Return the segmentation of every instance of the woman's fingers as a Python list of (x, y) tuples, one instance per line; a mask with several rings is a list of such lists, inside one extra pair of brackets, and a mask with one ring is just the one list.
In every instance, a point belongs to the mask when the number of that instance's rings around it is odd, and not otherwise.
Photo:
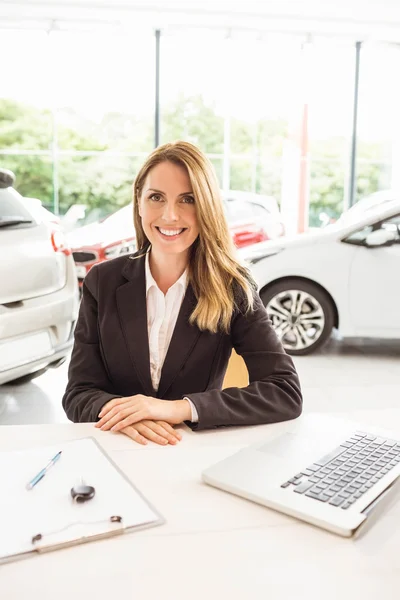
[(155, 431), (154, 431), (152, 427), (144, 424), (144, 422), (140, 422), (134, 426), (141, 435), (151, 441), (160, 445), (168, 445), (167, 433), (165, 431), (165, 435), (161, 435)]
[[(138, 412), (138, 409), (133, 402), (132, 404), (126, 404), (122, 405), (119, 409), (113, 409), (110, 413), (106, 415), (96, 424), (100, 429), (104, 430), (108, 430), (128, 417)], [(137, 418), (136, 420), (125, 422), (123, 426), (128, 426), (137, 421)]]
[(130, 397), (118, 397), (111, 400), (104, 405), (103, 406), (98, 416), (100, 418), (104, 417), (104, 416), (117, 406), (123, 404), (127, 401), (133, 399)]
[(183, 438), (179, 431), (175, 430), (172, 425), (164, 421), (155, 421), (153, 422), (162, 427), (179, 441)]
[[(100, 413), (101, 419), (96, 423), (96, 427), (102, 427), (108, 421), (122, 410), (129, 408), (129, 406), (134, 406), (135, 402), (130, 398), (118, 398), (114, 405), (110, 406), (106, 405)], [(106, 409), (104, 413), (104, 408)], [(114, 402), (114, 400), (111, 401)]]
[(100, 427), (110, 420), (113, 417), (121, 411), (124, 410), (128, 409), (129, 407), (134, 405), (134, 403), (131, 398), (130, 400), (126, 400), (125, 402), (118, 404), (108, 410), (96, 424), (97, 427)]
[(161, 421), (157, 423), (153, 421), (144, 420), (133, 425), (122, 428), (120, 431), (135, 441), (146, 446), (148, 440), (160, 445), (164, 446), (168, 444), (175, 445), (179, 441), (175, 434), (178, 433), (173, 430), (173, 433), (170, 432), (171, 427), (166, 423)]
[(130, 426), (143, 420), (148, 415), (144, 414), (142, 410), (138, 409), (131, 409), (130, 414), (121, 420), (118, 419), (118, 415), (108, 423), (101, 428), (103, 430), (107, 430), (111, 428), (111, 431), (115, 432), (119, 431), (125, 427)]
[[(146, 445), (148, 440), (152, 441), (160, 445), (168, 445), (166, 444), (176, 445), (182, 438), (181, 434), (177, 431), (168, 423), (164, 421), (156, 421), (150, 420), (143, 415), (144, 411), (136, 408), (136, 412), (132, 413), (135, 409), (133, 406), (121, 409), (112, 417), (106, 415), (103, 419), (110, 419), (105, 421), (102, 430), (112, 429), (114, 431), (119, 431), (142, 445)], [(123, 418), (125, 414), (129, 415)]]
[(167, 440), (170, 444), (174, 445), (178, 443), (178, 438), (165, 427), (162, 424), (151, 421), (146, 420), (142, 422), (155, 433), (160, 436)]
[(125, 429), (121, 430), (121, 433), (123, 433), (129, 437), (134, 441), (138, 443), (143, 445), (147, 445), (147, 441), (145, 437), (140, 434), (134, 427), (126, 427)]

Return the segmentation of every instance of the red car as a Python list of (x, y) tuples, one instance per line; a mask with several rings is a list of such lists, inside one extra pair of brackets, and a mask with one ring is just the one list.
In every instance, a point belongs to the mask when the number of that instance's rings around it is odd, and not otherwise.
[[(80, 286), (86, 274), (93, 265), (124, 254), (136, 252), (136, 244), (133, 223), (133, 211), (132, 204), (128, 204), (100, 222), (94, 223), (73, 231), (68, 236), (68, 242), (71, 247), (76, 266)], [(276, 201), (271, 197), (235, 191), (224, 195), (227, 218), (234, 243), (239, 248), (278, 237), (284, 234), (284, 228)]]
[(228, 221), (235, 245), (240, 248), (259, 242), (277, 238), (285, 234), (285, 228), (281, 216), (277, 202), (274, 197), (239, 191), (230, 191), (223, 195), (226, 211)]
[(120, 209), (100, 222), (93, 223), (72, 231), (67, 236), (68, 242), (71, 247), (76, 266), (79, 284), (82, 285), (83, 280), (87, 273), (93, 265), (116, 257), (122, 254), (135, 252), (136, 248), (135, 233), (133, 223), (133, 213), (132, 204), (131, 204)]

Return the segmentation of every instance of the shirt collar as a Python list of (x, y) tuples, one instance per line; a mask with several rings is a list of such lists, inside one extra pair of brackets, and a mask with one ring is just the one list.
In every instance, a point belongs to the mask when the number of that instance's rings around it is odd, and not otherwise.
[[(146, 290), (146, 297), (150, 288), (155, 287), (159, 289), (157, 284), (152, 275), (150, 268), (149, 261), (149, 257), (150, 251), (147, 251), (145, 259), (145, 268)], [(188, 281), (187, 282), (188, 274), (188, 270), (187, 268), (180, 277), (170, 289), (176, 286), (181, 286), (183, 290), (186, 290), (187, 285)]]

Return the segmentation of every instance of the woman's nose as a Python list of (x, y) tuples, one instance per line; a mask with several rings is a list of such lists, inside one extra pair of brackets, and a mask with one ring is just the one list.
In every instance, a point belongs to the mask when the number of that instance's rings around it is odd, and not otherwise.
[(177, 212), (175, 204), (172, 204), (166, 203), (164, 207), (163, 215), (163, 219), (167, 222), (177, 221), (178, 219)]

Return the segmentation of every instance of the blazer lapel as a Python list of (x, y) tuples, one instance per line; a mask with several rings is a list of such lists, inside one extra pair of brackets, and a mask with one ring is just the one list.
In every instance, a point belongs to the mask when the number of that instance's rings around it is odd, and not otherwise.
[(201, 334), (201, 332), (196, 325), (189, 325), (189, 318), (197, 302), (194, 293), (190, 284), (189, 284), (179, 313), (171, 340), (162, 369), (157, 397), (162, 398), (166, 393), (191, 353)]
[(116, 291), (117, 305), (120, 322), (128, 352), (132, 363), (143, 388), (144, 395), (154, 396), (155, 392), (152, 385), (150, 369), (149, 346), (147, 324), (146, 291), (145, 276), (145, 257), (132, 260), (128, 260), (122, 274), (129, 280), (125, 284), (121, 285)]

